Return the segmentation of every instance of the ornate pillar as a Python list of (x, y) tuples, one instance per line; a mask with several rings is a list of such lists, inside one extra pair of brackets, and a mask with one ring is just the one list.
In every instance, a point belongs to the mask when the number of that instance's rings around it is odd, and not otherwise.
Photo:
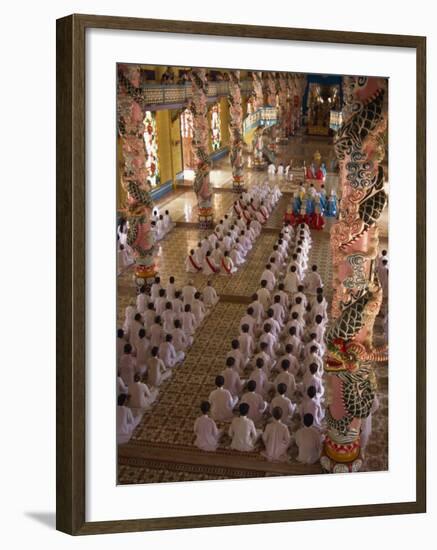
[(279, 128), (278, 137), (283, 141), (287, 142), (287, 118), (288, 112), (287, 95), (287, 82), (286, 73), (278, 73), (277, 84), (277, 88), (279, 108), (278, 119), (279, 117)]
[(208, 228), (213, 226), (212, 187), (210, 180), (210, 170), (211, 164), (208, 153), (208, 135), (207, 90), (208, 86), (206, 76), (206, 70), (201, 68), (196, 68), (191, 70), (190, 75), (192, 86), (192, 101), (191, 108), (193, 115), (193, 147), (195, 159), (195, 175), (193, 188), (197, 198), (199, 225), (202, 228)]
[(240, 81), (240, 70), (229, 71), (229, 100), (230, 122), (229, 126), (230, 134), (230, 157), (233, 179), (233, 192), (240, 193), (244, 189), (243, 180), (243, 169), (244, 165), (243, 154), (243, 138), (242, 134), (243, 114)]
[[(263, 73), (264, 79), (264, 103), (271, 107), (276, 108), (276, 93), (275, 74), (271, 72)], [(276, 151), (276, 140), (277, 130), (276, 125), (269, 128), (269, 132), (271, 137), (271, 141), (269, 145), (269, 149), (275, 153)]]
[(363, 462), (360, 453), (360, 430), (362, 422), (371, 412), (376, 390), (375, 363), (387, 361), (387, 348), (375, 349), (373, 345), (373, 325), (382, 303), (382, 291), (375, 268), (378, 251), (378, 221), (386, 204), (383, 169), (380, 163), (384, 156), (384, 145), (382, 136), (387, 124), (386, 81), (380, 78), (354, 77), (345, 77), (346, 106), (344, 112), (344, 122), (335, 139), (335, 150), (340, 166), (340, 183), (342, 194), (339, 221), (331, 228), (331, 250), (333, 258), (333, 280), (334, 294), (331, 313), (332, 321), (326, 336), (327, 351), (325, 362), (328, 391), (326, 418), (328, 427), (321, 464), (326, 470), (336, 472), (359, 471)]
[[(252, 73), (253, 93), (253, 108), (255, 112), (263, 107), (264, 102), (262, 78), (262, 73), (253, 71)], [(263, 140), (263, 130), (257, 130), (254, 135), (254, 144), (252, 148), (253, 154), (253, 162), (250, 164), (255, 167), (262, 167), (266, 164), (263, 159), (263, 149), (264, 145)]]
[(123, 164), (122, 182), (127, 194), (127, 200), (125, 211), (129, 227), (128, 231), (127, 242), (132, 249), (135, 263), (135, 274), (137, 283), (140, 287), (155, 275), (155, 253), (154, 238), (151, 226), (151, 217), (153, 209), (153, 203), (150, 192), (150, 185), (147, 180), (148, 174), (145, 164), (146, 158), (146, 152), (144, 138), (144, 109), (140, 79), (140, 70), (138, 66), (120, 65), (118, 69), (118, 85), (117, 90), (118, 132), (122, 142)]

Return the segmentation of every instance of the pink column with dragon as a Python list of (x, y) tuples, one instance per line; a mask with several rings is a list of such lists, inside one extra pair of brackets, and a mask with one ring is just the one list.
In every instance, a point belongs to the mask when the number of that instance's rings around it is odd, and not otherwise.
[(327, 403), (326, 418), (328, 427), (321, 464), (327, 472), (344, 472), (361, 470), (363, 460), (360, 451), (360, 434), (361, 424), (371, 413), (377, 389), (374, 368), (378, 362), (386, 362), (388, 357), (387, 347), (376, 349), (373, 344), (373, 333), (374, 323), (382, 302), (382, 289), (376, 274), (376, 260), (378, 252), (378, 222), (388, 200), (384, 189), (384, 172), (380, 163), (384, 156), (385, 147), (382, 138), (387, 122), (387, 83), (385, 79), (366, 77), (344, 77), (345, 98), (344, 121), (335, 138), (335, 148), (340, 167), (340, 186), (342, 196), (338, 222), (331, 228), (331, 249), (333, 261), (333, 284), (334, 292), (331, 314), (331, 323), (326, 335), (327, 353), (325, 357), (325, 368), (327, 388)]
[(195, 159), (195, 175), (193, 187), (197, 198), (199, 227), (204, 228), (208, 228), (213, 226), (212, 187), (210, 180), (210, 169), (211, 165), (208, 153), (208, 140), (209, 132), (207, 106), (207, 90), (208, 86), (206, 76), (206, 70), (201, 68), (196, 68), (191, 70), (190, 77), (192, 84), (192, 99), (191, 108), (193, 115), (193, 147)]
[(139, 67), (128, 65), (118, 65), (117, 107), (118, 115), (118, 131), (122, 144), (123, 164), (122, 183), (127, 195), (126, 204), (124, 210), (128, 223), (127, 243), (132, 248), (135, 264), (134, 269), (138, 286), (144, 284), (156, 273), (154, 237), (151, 226), (151, 219), (153, 204), (148, 181), (148, 173), (145, 165), (146, 157), (146, 152), (144, 140), (144, 109), (140, 79), (141, 75)]
[(288, 133), (287, 131), (288, 121), (287, 80), (286, 73), (278, 73), (277, 80), (277, 91), (278, 95), (279, 111), (278, 115), (279, 119), (279, 136), (281, 140), (286, 142)]
[(230, 134), (230, 160), (232, 169), (233, 181), (233, 192), (240, 193), (244, 188), (244, 179), (243, 138), (242, 134), (243, 118), (243, 112), (241, 92), (240, 81), (240, 70), (229, 72), (229, 100), (230, 122), (229, 126)]
[[(263, 91), (262, 77), (262, 73), (253, 71), (251, 74), (252, 78), (253, 92), (253, 108), (254, 112), (263, 107), (264, 102)], [(252, 166), (259, 166), (263, 165), (263, 147), (264, 145), (263, 140), (262, 131), (257, 131), (255, 135), (253, 150), (253, 159)]]

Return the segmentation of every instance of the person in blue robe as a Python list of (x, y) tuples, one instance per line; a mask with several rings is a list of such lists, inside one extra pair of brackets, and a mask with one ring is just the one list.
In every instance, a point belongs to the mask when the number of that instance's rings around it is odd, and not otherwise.
[(307, 215), (311, 215), (315, 213), (315, 201), (313, 197), (311, 196), (307, 196), (306, 199), (306, 207), (305, 212)]
[(321, 212), (326, 216), (327, 214), (328, 204), (328, 200), (327, 196), (326, 191), (323, 184), (322, 183), (321, 188), (319, 195), (319, 197)]
[(333, 190), (328, 200), (327, 214), (325, 214), (329, 217), (337, 217), (337, 212), (338, 208), (337, 203), (337, 198), (334, 190)]
[(293, 214), (295, 215), (299, 215), (300, 213), (302, 202), (299, 195), (295, 195), (292, 202), (292, 206)]

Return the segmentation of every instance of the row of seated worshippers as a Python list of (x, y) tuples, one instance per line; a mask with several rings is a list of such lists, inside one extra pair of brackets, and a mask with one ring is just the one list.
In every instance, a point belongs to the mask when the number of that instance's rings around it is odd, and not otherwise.
[[(127, 244), (128, 226), (128, 221), (121, 219), (117, 228), (117, 273), (120, 274), (127, 268), (134, 263), (131, 247)], [(175, 224), (172, 220), (169, 211), (165, 210), (164, 214), (159, 214), (156, 208), (153, 211), (151, 224), (155, 242), (163, 238), (174, 228)]]
[(262, 226), (267, 220), (282, 194), (277, 186), (261, 185), (253, 185), (249, 191), (244, 191), (233, 205), (229, 212), (219, 222), (212, 233), (201, 240), (195, 249), (191, 249), (186, 259), (185, 264), (186, 271), (190, 273), (202, 273), (209, 276), (217, 274), (232, 275), (246, 261), (246, 257), (252, 248), (254, 242), (260, 235)]
[(144, 413), (155, 401), (158, 395), (160, 385), (172, 375), (172, 369), (181, 365), (185, 357), (186, 351), (192, 346), (195, 333), (211, 310), (217, 304), (219, 297), (209, 280), (201, 294), (190, 280), (180, 289), (176, 289), (175, 277), (170, 277), (166, 288), (162, 285), (160, 277), (156, 276), (148, 295), (145, 288), (141, 288), (134, 303), (129, 304), (126, 308), (124, 326), (117, 331), (117, 439), (118, 443), (127, 443)]
[(152, 229), (154, 236), (154, 240), (158, 241), (164, 238), (175, 227), (175, 223), (173, 222), (169, 212), (169, 210), (165, 210), (164, 214), (160, 214), (158, 208), (155, 207), (153, 210), (151, 223)]
[[(288, 451), (293, 440), (299, 449), (297, 460), (304, 463), (314, 463), (319, 459), (323, 441), (324, 397), (323, 376), (324, 333), (327, 320), (327, 304), (323, 294), (323, 284), (315, 266), (307, 273), (308, 255), (311, 239), (308, 227), (302, 224), (293, 236), (293, 227), (285, 225), (277, 243), (280, 254), (277, 273), (268, 267), (261, 277), (261, 286), (240, 322), (240, 334), (231, 344), (232, 348), (226, 359), (226, 368), (215, 380), (216, 388), (201, 405), (202, 415), (194, 421), (195, 445), (206, 451), (216, 451), (225, 430), (218, 428), (216, 422), (230, 424), (226, 431), (231, 440), (230, 448), (240, 451), (255, 451), (260, 438), (264, 445), (263, 456), (270, 461), (282, 461), (291, 459)], [(291, 435), (290, 430), (297, 418), (301, 426)], [(237, 406), (238, 416), (233, 415)], [(247, 372), (248, 378), (241, 379)]]

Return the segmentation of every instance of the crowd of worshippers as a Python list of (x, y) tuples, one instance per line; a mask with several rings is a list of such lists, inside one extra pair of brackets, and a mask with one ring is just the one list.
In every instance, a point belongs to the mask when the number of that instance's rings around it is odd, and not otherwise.
[(209, 276), (217, 274), (232, 275), (246, 260), (255, 240), (259, 237), (261, 230), (281, 196), (280, 187), (267, 185), (253, 185), (250, 190), (243, 192), (230, 209), (219, 222), (212, 232), (200, 241), (195, 249), (191, 249), (186, 259), (185, 264), (186, 271), (190, 273), (202, 273)]
[(148, 293), (144, 287), (140, 289), (135, 303), (131, 303), (126, 307), (123, 327), (118, 329), (116, 350), (117, 356), (117, 443), (127, 443), (145, 412), (157, 398), (160, 385), (172, 375), (172, 371), (183, 363), (187, 351), (192, 345), (196, 332), (219, 299), (210, 280), (200, 293), (190, 280), (180, 290), (176, 286), (175, 279), (172, 275), (165, 287), (158, 275)]
[[(127, 220), (121, 218), (118, 224), (117, 231), (117, 273), (119, 274), (125, 269), (134, 263), (132, 252), (132, 250), (127, 241), (129, 225)], [(151, 218), (151, 226), (155, 242), (165, 238), (175, 226), (175, 225), (168, 210), (164, 210), (164, 214), (160, 214), (158, 209), (154, 208)]]
[[(294, 441), (298, 449), (297, 461), (304, 463), (314, 463), (319, 459), (323, 443), (324, 417), (323, 356), (325, 351), (324, 334), (327, 321), (327, 303), (323, 293), (323, 284), (316, 265), (308, 266), (308, 258), (311, 242), (310, 230), (304, 223), (294, 229), (291, 225), (285, 224), (274, 246), (269, 262), (261, 276), (260, 285), (240, 322), (240, 333), (231, 343), (231, 348), (226, 357), (224, 370), (214, 378), (216, 387), (200, 405), (201, 413), (194, 425), (195, 445), (205, 451), (216, 451), (221, 444), (224, 433), (230, 438), (230, 448), (244, 452), (260, 450), (268, 461), (290, 461), (290, 447)], [(300, 428), (291, 432), (297, 421)]]

